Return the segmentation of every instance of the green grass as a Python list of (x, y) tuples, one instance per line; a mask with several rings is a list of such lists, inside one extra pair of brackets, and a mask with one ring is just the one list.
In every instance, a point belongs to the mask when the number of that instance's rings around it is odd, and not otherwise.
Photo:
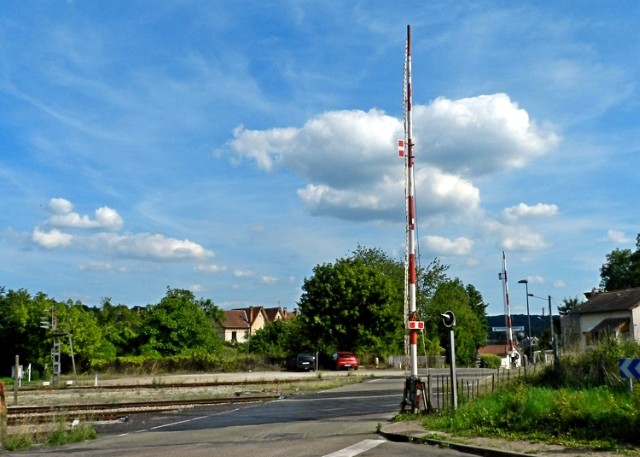
[(51, 430), (31, 433), (18, 433), (7, 436), (5, 441), (4, 448), (9, 451), (23, 450), (38, 445), (56, 446), (93, 439), (97, 438), (97, 433), (92, 425), (82, 425), (69, 429), (64, 421), (62, 421)]
[(492, 395), (461, 404), (456, 411), (447, 411), (422, 417), (425, 428), (459, 434), (465, 436), (507, 437), (551, 442), (562, 444), (580, 443), (609, 447), (614, 443), (640, 445), (640, 395), (613, 389), (605, 386), (581, 389), (540, 387), (515, 384)]
[(92, 426), (85, 425), (81, 425), (70, 430), (66, 428), (64, 423), (63, 423), (48, 436), (47, 443), (52, 446), (57, 446), (65, 444), (83, 441), (96, 438), (97, 434), (95, 430)]
[(632, 342), (609, 339), (594, 347), (563, 352), (559, 365), (551, 365), (531, 376), (512, 380), (493, 394), (468, 401), (462, 400), (456, 411), (448, 410), (420, 417), (427, 430), (451, 433), (461, 436), (477, 436), (519, 439), (557, 444), (572, 447), (611, 448), (615, 449), (640, 445), (640, 390), (637, 382), (634, 391), (629, 392), (625, 381), (619, 377), (618, 358), (640, 358), (640, 345)]

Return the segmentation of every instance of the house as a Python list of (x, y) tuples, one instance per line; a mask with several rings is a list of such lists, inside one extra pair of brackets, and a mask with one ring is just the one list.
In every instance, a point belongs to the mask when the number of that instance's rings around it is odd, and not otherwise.
[(519, 353), (518, 358), (514, 361), (510, 355), (509, 356), (508, 346), (504, 344), (491, 344), (486, 346), (485, 346), (478, 349), (478, 355), (494, 355), (498, 356), (501, 360), (501, 368), (508, 369), (515, 365), (516, 366), (520, 366), (519, 360)]
[(297, 311), (289, 312), (279, 307), (271, 308), (265, 308), (261, 306), (232, 309), (224, 311), (224, 318), (219, 329), (220, 337), (226, 342), (235, 342), (240, 343), (247, 342), (255, 332), (263, 328), (269, 322), (273, 322), (291, 319), (297, 315)]
[(249, 341), (250, 337), (258, 330), (264, 327), (267, 318), (263, 307), (249, 307), (223, 311), (225, 319), (221, 322), (220, 335), (224, 342), (228, 342), (241, 343)]
[(619, 340), (632, 340), (640, 343), (640, 287), (609, 292), (599, 292), (593, 291), (584, 295), (589, 299), (576, 307), (561, 319), (563, 342), (565, 346), (577, 345), (581, 347), (591, 346), (604, 338), (614, 337)]

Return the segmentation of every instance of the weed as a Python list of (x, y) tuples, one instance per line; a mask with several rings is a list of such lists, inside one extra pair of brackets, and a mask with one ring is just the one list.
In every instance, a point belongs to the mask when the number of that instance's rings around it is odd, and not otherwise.
[(73, 443), (96, 438), (97, 434), (95, 430), (92, 426), (82, 425), (75, 427), (69, 430), (64, 422), (60, 422), (57, 428), (51, 432), (46, 443), (52, 446), (57, 446), (69, 443)]
[(33, 444), (33, 439), (30, 435), (22, 434), (20, 435), (16, 435), (7, 437), (5, 444), (5, 450), (12, 451), (30, 448)]

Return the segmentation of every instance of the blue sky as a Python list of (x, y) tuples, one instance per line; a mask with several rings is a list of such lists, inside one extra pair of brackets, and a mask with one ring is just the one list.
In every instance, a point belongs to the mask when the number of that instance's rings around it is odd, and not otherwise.
[[(132, 306), (159, 302), (168, 287), (189, 289), (225, 309), (251, 305), (295, 307), (304, 281), (317, 265), (348, 256), (359, 246), (379, 248), (401, 261), (405, 242), (403, 165), (394, 146), (402, 131), (402, 73), (407, 23), (412, 27), (416, 193), (420, 263), (425, 266), (436, 256), (457, 277), (481, 291), (491, 315), (503, 313), (502, 284), (497, 278), (505, 250), (513, 314), (525, 312), (525, 291), (518, 279), (529, 279), (529, 292), (552, 299), (555, 306), (599, 285), (599, 269), (613, 248), (634, 248), (640, 210), (636, 191), (640, 182), (639, 38), (640, 4), (634, 1), (554, 2), (237, 1), (73, 1), (3, 2), (0, 25), (0, 285), (98, 306), (104, 297)], [(546, 302), (532, 300), (532, 313), (539, 313)]]

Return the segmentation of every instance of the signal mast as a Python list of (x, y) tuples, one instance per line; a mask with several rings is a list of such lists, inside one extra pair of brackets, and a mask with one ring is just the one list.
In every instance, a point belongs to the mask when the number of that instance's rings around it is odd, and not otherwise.
[(506, 256), (504, 250), (502, 253), (502, 271), (499, 275), (499, 279), (501, 280), (503, 288), (504, 309), (505, 315), (505, 325), (507, 344), (508, 348), (507, 353), (510, 359), (510, 363), (509, 366), (519, 366), (519, 353), (516, 351), (513, 338), (512, 323), (508, 287), (506, 267)]
[(426, 401), (424, 397), (425, 385), (418, 376), (417, 354), (418, 332), (424, 329), (424, 322), (419, 320), (416, 305), (416, 284), (417, 278), (416, 255), (416, 238), (415, 234), (416, 226), (415, 201), (414, 166), (414, 148), (412, 126), (412, 91), (411, 68), (411, 30), (409, 24), (407, 30), (406, 52), (404, 66), (404, 139), (398, 141), (399, 155), (404, 158), (405, 170), (406, 216), (406, 254), (405, 265), (406, 271), (405, 290), (408, 312), (405, 311), (406, 324), (409, 335), (409, 361), (410, 373), (406, 379), (402, 407), (402, 411), (409, 409), (413, 413), (420, 411), (420, 404), (424, 403), (426, 408)]

